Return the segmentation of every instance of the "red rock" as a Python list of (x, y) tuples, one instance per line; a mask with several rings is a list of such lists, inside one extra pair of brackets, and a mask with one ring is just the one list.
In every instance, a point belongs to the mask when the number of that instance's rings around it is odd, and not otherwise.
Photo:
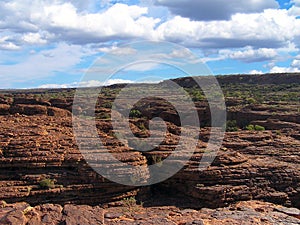
[(0, 115), (8, 115), (9, 114), (10, 106), (11, 105), (5, 104), (0, 104)]

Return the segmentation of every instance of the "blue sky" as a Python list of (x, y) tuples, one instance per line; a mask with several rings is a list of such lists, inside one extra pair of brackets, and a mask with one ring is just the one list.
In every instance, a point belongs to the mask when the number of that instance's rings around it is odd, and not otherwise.
[[(179, 45), (182, 52), (176, 51), (174, 55), (185, 57), (185, 48), (191, 51), (201, 62), (206, 64), (214, 74), (300, 72), (300, 0), (233, 0), (229, 1), (223, 0), (108, 0), (65, 1), (61, 0), (2, 0), (0, 4), (0, 67), (1, 89), (6, 88), (65, 87), (98, 85), (102, 82), (93, 80), (82, 82), (82, 78), (94, 62), (100, 57), (113, 51), (116, 56), (126, 55), (129, 49), (122, 46), (134, 42), (144, 40), (170, 42)], [(131, 82), (153, 76), (164, 79), (183, 75), (180, 71), (170, 67), (150, 64), (146, 65), (133, 66), (124, 70), (110, 79), (107, 83)], [(135, 52), (132, 48), (128, 54)]]

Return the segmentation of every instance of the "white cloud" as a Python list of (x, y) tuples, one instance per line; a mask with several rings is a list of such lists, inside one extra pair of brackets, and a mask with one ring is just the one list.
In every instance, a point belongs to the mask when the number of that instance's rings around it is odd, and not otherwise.
[(29, 55), (20, 62), (13, 65), (0, 65), (0, 69), (1, 73), (0, 76), (2, 88), (4, 88), (12, 83), (17, 82), (21, 82), (28, 81), (36, 79), (42, 79), (53, 75), (57, 72), (69, 72), (73, 73), (74, 66), (81, 62), (81, 58), (90, 53), (83, 47), (79, 46), (63, 44), (58, 44), (55, 48), (34, 53)]
[(261, 12), (265, 9), (274, 8), (278, 8), (278, 3), (274, 0), (248, 0), (244, 1), (238, 0), (232, 0), (228, 1), (220, 0), (156, 0), (156, 4), (168, 7), (173, 14), (188, 18), (195, 20), (225, 20), (230, 19), (231, 16), (237, 13), (250, 13)]
[[(104, 42), (116, 38), (124, 39), (140, 37), (148, 39), (154, 38), (154, 26), (161, 20), (146, 16), (148, 11), (147, 7), (141, 7), (136, 5), (116, 4), (105, 10), (96, 12), (81, 9), (88, 7), (84, 5), (80, 6), (73, 1), (72, 2), (43, 0), (44, 1), (14, 0), (8, 1), (0, 2), (0, 12), (3, 17), (0, 21), (0, 28), (13, 30), (22, 33), (37, 33), (41, 30), (52, 34), (51, 39), (58, 41), (67, 41), (71, 43), (77, 43), (82, 44)], [(22, 37), (27, 40), (32, 41), (32, 37)], [(36, 36), (37, 39), (37, 34), (33, 34)]]
[(291, 16), (289, 16), (287, 10), (266, 10), (262, 13), (246, 14), (236, 14), (228, 21), (212, 21), (208, 22), (200, 21), (191, 21), (190, 19), (177, 16), (165, 22), (158, 27), (157, 32), (160, 39), (177, 42), (187, 46), (207, 48), (236, 48), (250, 46), (257, 48), (277, 48), (286, 46), (288, 42), (293, 40), (300, 35), (300, 21)]
[(270, 71), (270, 73), (281, 73), (296, 72), (300, 72), (300, 69), (291, 67), (282, 67), (277, 66), (273, 67)]
[(128, 71), (136, 71), (140, 72), (152, 70), (159, 67), (160, 65), (159, 63), (151, 62), (138, 62), (140, 63), (136, 63), (129, 65), (123, 70)]
[(64, 38), (72, 42), (84, 43), (93, 41), (104, 41), (110, 38), (117, 37), (127, 38), (134, 37), (146, 37), (151, 38), (154, 27), (160, 20), (143, 16), (147, 14), (147, 7), (131, 6), (123, 4), (115, 4), (103, 12), (93, 13), (78, 13), (76, 8), (70, 2), (58, 5), (47, 5), (43, 7), (42, 11), (36, 13), (31, 17), (36, 21), (42, 21), (42, 24), (57, 35), (63, 35)]
[(298, 0), (294, 0), (290, 1), (294, 4), (289, 10), (289, 14), (293, 16), (300, 16), (300, 1)]
[(21, 48), (9, 40), (11, 38), (8, 36), (3, 36), (5, 37), (0, 37), (0, 50), (18, 50)]
[(134, 54), (138, 51), (134, 49), (129, 47), (121, 47), (113, 46), (111, 47), (107, 47), (99, 48), (99, 51), (104, 53), (108, 53), (114, 55), (129, 55)]
[(115, 84), (122, 84), (127, 83), (125, 84), (131, 83), (135, 83), (131, 80), (119, 79), (110, 79), (104, 82), (103, 82), (96, 80), (85, 81), (79, 82), (75, 82), (68, 84), (49, 84), (41, 85), (37, 88), (69, 88), (86, 87), (92, 87), (107, 86)]
[(31, 44), (46, 44), (47, 42), (47, 40), (43, 39), (41, 35), (42, 34), (36, 33), (28, 33), (24, 34), (22, 38), (24, 42)]
[(238, 60), (249, 63), (254, 62), (265, 61), (270, 60), (275, 58), (278, 54), (274, 49), (262, 48), (258, 49), (254, 49), (250, 47), (248, 47), (245, 49), (237, 51), (229, 50), (223, 50), (219, 51), (219, 54), (224, 56), (224, 58), (228, 58)]
[[(113, 43), (125, 42), (143, 39), (169, 41), (193, 48), (205, 56), (202, 62), (230, 59), (237, 60), (248, 63), (265, 61), (269, 61), (271, 70), (275, 71), (299, 69), (299, 59), (292, 61), (290, 68), (276, 66), (277, 62), (292, 58), (287, 54), (299, 52), (300, 41), (300, 20), (295, 18), (300, 7), (300, 0), (293, 0), (294, 5), (290, 10), (279, 9), (275, 0), (256, 0), (242, 1), (232, 0), (225, 3), (221, 0), (155, 0), (158, 4), (167, 6), (175, 14), (180, 15), (174, 17), (169, 14), (163, 16), (158, 13), (150, 12), (155, 8), (162, 8), (167, 11), (166, 7), (150, 5), (151, 0), (143, 0), (150, 4), (134, 5), (128, 0), (122, 1), (118, 0), (102, 2), (107, 8), (101, 8), (101, 2), (94, 0), (81, 1), (69, 0), (2, 0), (0, 4), (0, 28), (2, 32), (0, 38), (0, 49), (3, 53), (0, 57), (0, 66), (2, 86), (7, 86), (14, 81), (21, 81), (36, 79), (42, 79), (59, 72), (74, 73), (74, 69), (79, 70), (85, 68), (75, 68), (81, 61), (83, 57), (92, 55), (100, 52), (105, 53), (109, 52), (117, 56), (135, 54), (135, 49), (119, 47), (115, 44), (111, 47), (101, 47)], [(190, 57), (187, 51), (175, 51), (160, 56), (164, 59), (173, 58), (185, 58)], [(129, 69), (139, 71), (146, 71), (157, 67), (157, 65), (148, 63), (133, 66)], [(12, 57), (9, 50), (20, 51)], [(48, 50), (41, 50), (35, 46), (42, 47), (48, 46)], [(154, 17), (158, 15), (162, 16), (160, 20)], [(204, 21), (195, 21), (201, 17)], [(220, 13), (215, 13), (216, 8)], [(5, 58), (6, 54), (10, 58)]]
[(253, 49), (253, 48), (249, 46), (247, 47), (238, 49), (231, 50), (233, 49), (222, 49), (217, 52), (217, 56), (213, 57), (203, 57), (202, 60), (203, 62), (216, 61), (231, 59), (241, 61), (245, 63), (261, 62), (266, 61), (274, 61), (279, 55), (279, 51), (284, 51), (282, 50), (277, 50), (269, 48), (265, 48)]
[[(162, 20), (148, 16), (149, 8), (135, 5), (115, 4), (102, 11), (88, 11), (89, 7), (96, 2), (91, 0), (85, 4), (81, 4), (71, 1), (66, 2), (61, 0), (52, 1), (48, 0), (38, 1), (18, 0), (0, 2), (0, 12), (3, 18), (0, 22), (0, 27), (14, 33), (14, 41), (10, 41), (10, 47), (15, 47), (21, 44), (38, 44), (58, 42), (65, 42), (77, 44), (102, 43), (113, 40), (130, 40), (138, 38), (176, 42), (189, 47), (214, 48), (238, 48), (248, 46), (256, 48), (277, 48), (286, 46), (288, 42), (293, 42), (300, 37), (300, 22), (286, 10), (273, 9), (264, 11), (260, 13), (248, 13), (260, 11), (266, 8), (274, 8), (274, 0), (257, 0), (241, 1), (233, 0), (226, 4), (221, 5), (229, 6), (233, 5), (232, 17), (227, 21), (195, 21), (179, 16)], [(195, 4), (206, 5), (217, 4), (219, 0), (214, 0), (210, 3), (206, 0), (187, 2), (180, 0), (175, 1), (165, 0), (160, 0), (160, 4), (183, 4), (187, 7), (191, 7)]]
[(294, 59), (291, 65), (291, 66), (295, 68), (299, 68), (300, 70), (300, 60), (298, 59)]
[(263, 71), (259, 70), (252, 70), (248, 73), (250, 74), (254, 74), (252, 75), (259, 74), (263, 74)]

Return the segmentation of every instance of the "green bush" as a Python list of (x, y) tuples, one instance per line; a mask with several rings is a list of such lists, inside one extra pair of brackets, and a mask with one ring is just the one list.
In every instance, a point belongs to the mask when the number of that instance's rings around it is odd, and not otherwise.
[(256, 130), (255, 129), (254, 125), (250, 124), (251, 125), (246, 126), (246, 130), (252, 131)]
[(250, 124), (251, 125), (246, 126), (246, 130), (253, 131), (263, 131), (266, 129), (262, 126), (258, 125), (254, 125)]
[(228, 122), (227, 120), (226, 126), (226, 130), (227, 132), (231, 132), (238, 131), (237, 122), (236, 120), (229, 120)]
[(55, 187), (55, 180), (49, 179), (44, 179), (40, 181), (39, 184), (40, 188), (45, 189), (50, 189)]
[(266, 129), (264, 127), (259, 125), (255, 125), (255, 130), (258, 131), (264, 131)]
[(139, 118), (143, 115), (142, 114), (139, 110), (135, 109), (132, 109), (129, 114), (129, 117), (134, 118), (134, 117)]

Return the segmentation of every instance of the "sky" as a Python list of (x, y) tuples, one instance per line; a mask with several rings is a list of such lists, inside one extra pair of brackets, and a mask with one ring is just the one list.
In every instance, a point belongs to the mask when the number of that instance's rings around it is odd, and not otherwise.
[(290, 72), (300, 72), (300, 0), (149, 0), (84, 0), (80, 1), (70, 0), (1, 0), (0, 5), (0, 89), (15, 88), (51, 88), (85, 86), (89, 86), (125, 82), (135, 82), (150, 75), (154, 75), (163, 79), (182, 76), (181, 72), (167, 66), (150, 63), (136, 65), (123, 69), (123, 75), (116, 75), (105, 81), (82, 79), (86, 74), (100, 58), (108, 54), (112, 54), (116, 57), (125, 57), (137, 52), (129, 43), (144, 41), (165, 42), (177, 44), (178, 48), (174, 48), (167, 57), (187, 57), (187, 51), (192, 52), (200, 61), (208, 66), (212, 74), (252, 74)]

